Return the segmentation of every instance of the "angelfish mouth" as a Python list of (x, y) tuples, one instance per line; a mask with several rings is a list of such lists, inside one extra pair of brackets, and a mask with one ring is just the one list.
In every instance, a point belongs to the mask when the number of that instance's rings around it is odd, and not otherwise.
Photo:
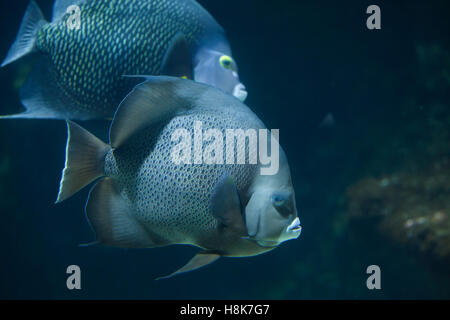
[(302, 230), (302, 228), (300, 224), (300, 220), (297, 216), (287, 228), (286, 231), (288, 233), (296, 233), (300, 234)]
[(242, 102), (244, 102), (248, 95), (248, 91), (247, 93), (246, 88), (242, 83), (240, 83), (234, 87), (233, 92), (233, 96), (234, 96), (240, 100)]

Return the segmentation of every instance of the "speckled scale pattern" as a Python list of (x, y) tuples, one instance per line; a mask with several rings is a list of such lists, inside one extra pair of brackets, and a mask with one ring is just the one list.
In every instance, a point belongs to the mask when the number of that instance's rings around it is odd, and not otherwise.
[[(217, 221), (212, 215), (210, 210), (211, 198), (215, 187), (226, 172), (230, 173), (239, 191), (245, 193), (253, 179), (255, 175), (259, 173), (258, 165), (238, 165), (174, 164), (171, 160), (171, 149), (177, 143), (171, 141), (171, 133), (178, 128), (184, 128), (188, 130), (193, 138), (194, 132), (193, 128), (195, 120), (202, 121), (204, 131), (210, 128), (220, 129), (225, 138), (225, 129), (257, 127), (260, 123), (253, 122), (250, 116), (247, 123), (238, 121), (225, 112), (220, 114), (204, 113), (177, 117), (171, 120), (157, 138), (147, 130), (119, 149), (108, 154), (105, 163), (105, 170), (107, 174), (115, 178), (123, 189), (123, 196), (134, 209), (133, 214), (155, 232), (174, 243), (185, 243), (196, 244), (197, 240), (208, 236), (217, 226)], [(155, 148), (148, 148), (151, 144)]]
[(119, 103), (136, 83), (136, 79), (124, 78), (123, 75), (158, 75), (164, 55), (169, 46), (171, 40), (178, 32), (182, 32), (190, 43), (195, 43), (207, 31), (200, 21), (205, 21), (205, 13), (188, 1), (168, 0), (93, 0), (80, 4), (80, 15), (81, 26), (80, 30), (70, 30), (67, 26), (68, 14), (59, 21), (45, 25), (39, 32), (37, 44), (39, 50), (48, 55), (57, 77), (57, 82), (64, 93), (75, 102), (83, 113), (90, 114), (95, 118), (112, 117)]

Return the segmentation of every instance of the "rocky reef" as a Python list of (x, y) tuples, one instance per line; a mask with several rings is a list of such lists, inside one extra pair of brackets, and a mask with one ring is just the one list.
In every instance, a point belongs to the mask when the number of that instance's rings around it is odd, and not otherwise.
[[(372, 159), (378, 170), (377, 174), (369, 174), (347, 188), (348, 216), (353, 219), (372, 219), (378, 229), (390, 239), (413, 248), (418, 252), (427, 257), (431, 256), (450, 264), (450, 108), (448, 101), (448, 90), (450, 86), (450, 54), (442, 47), (435, 45), (418, 45), (416, 49), (417, 66), (414, 85), (409, 93), (410, 99), (398, 107), (404, 121), (399, 129), (384, 145), (377, 153), (381, 159)], [(401, 153), (395, 166), (380, 165), (388, 163), (390, 158)]]
[(450, 157), (443, 157), (433, 163), (427, 168), (419, 172), (410, 173), (406, 172), (388, 175), (377, 178), (366, 178), (353, 185), (348, 189), (349, 209), (350, 216), (354, 218), (375, 218), (378, 228), (390, 238), (400, 243), (413, 246), (419, 252), (432, 255), (440, 259), (450, 261)]

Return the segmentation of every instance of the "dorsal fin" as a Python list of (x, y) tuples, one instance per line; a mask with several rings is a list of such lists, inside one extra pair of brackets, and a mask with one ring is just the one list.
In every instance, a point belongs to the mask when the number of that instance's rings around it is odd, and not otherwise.
[(195, 101), (204, 91), (208, 90), (208, 86), (202, 85), (189, 80), (179, 78), (160, 76), (155, 77), (146, 77), (147, 81), (136, 86), (121, 103), (115, 114), (110, 130), (110, 143), (113, 148), (118, 148), (132, 136), (143, 129), (151, 127), (157, 127), (158, 124), (186, 111), (193, 107)]

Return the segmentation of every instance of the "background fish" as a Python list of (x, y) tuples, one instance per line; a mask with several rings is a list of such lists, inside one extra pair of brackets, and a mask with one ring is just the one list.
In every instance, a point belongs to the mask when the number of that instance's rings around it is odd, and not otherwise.
[[(193, 134), (194, 121), (201, 121), (205, 130), (213, 128), (225, 133), (227, 129), (265, 129), (264, 125), (247, 107), (231, 96), (207, 85), (172, 77), (155, 77), (136, 87), (120, 105), (110, 129), (110, 146), (104, 143), (74, 123), (68, 122), (69, 136), (67, 144), (66, 164), (60, 186), (57, 202), (63, 201), (94, 180), (101, 178), (92, 190), (86, 208), (86, 214), (101, 243), (122, 247), (152, 247), (173, 244), (191, 244), (205, 249), (176, 273), (192, 270), (211, 262), (222, 256), (251, 256), (273, 249), (284, 241), (298, 237), (301, 231), (287, 159), (281, 149), (278, 174), (270, 175), (260, 175), (261, 164), (214, 164), (177, 164), (172, 161), (171, 152), (175, 143), (171, 135), (178, 129), (183, 128)], [(234, 153), (244, 152), (236, 148)]]
[[(236, 64), (231, 56), (231, 51), (223, 30), (208, 12), (193, 0), (55, 0), (52, 23), (46, 22), (40, 10), (33, 0), (29, 4), (17, 37), (2, 65), (2, 67), (32, 52), (38, 52), (40, 58), (20, 92), (20, 98), (26, 108), (26, 112), (8, 117), (31, 118), (65, 118), (82, 120), (112, 118), (119, 103), (138, 81), (134, 78), (127, 78), (123, 75), (154, 75), (165, 74), (175, 76), (184, 76), (213, 85), (244, 100), (247, 94), (238, 77)], [(74, 12), (66, 12), (69, 6), (75, 4), (79, 6), (79, 29), (70, 27)]]

